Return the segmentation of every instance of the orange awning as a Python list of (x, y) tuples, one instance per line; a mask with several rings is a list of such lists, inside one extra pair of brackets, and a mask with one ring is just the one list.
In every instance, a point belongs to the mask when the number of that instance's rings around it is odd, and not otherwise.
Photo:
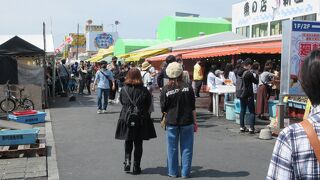
[(275, 41), (277, 42), (257, 43), (245, 44), (239, 45), (223, 46), (208, 48), (210, 49), (205, 49), (191, 53), (183, 54), (183, 59), (204, 58), (214, 57), (225, 56), (241, 54), (280, 54), (281, 52), (281, 45), (282, 47), (281, 41)]
[(160, 55), (148, 58), (146, 60), (150, 62), (159, 61), (163, 61), (170, 55), (176, 56), (181, 55), (188, 53), (193, 53), (191, 52), (200, 51), (198, 50), (183, 50), (179, 51), (176, 51)]

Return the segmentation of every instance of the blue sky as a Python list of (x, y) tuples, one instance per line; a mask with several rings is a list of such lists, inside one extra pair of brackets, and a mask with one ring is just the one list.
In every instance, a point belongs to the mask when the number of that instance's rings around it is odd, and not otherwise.
[(42, 33), (42, 22), (45, 21), (47, 25), (47, 32), (53, 32), (56, 47), (62, 40), (65, 34), (72, 32), (76, 32), (77, 23), (80, 23), (80, 31), (82, 33), (86, 20), (91, 19), (97, 24), (104, 24), (104, 29), (108, 31), (112, 31), (112, 24), (115, 20), (119, 20), (121, 24), (117, 27), (120, 37), (127, 38), (155, 38), (156, 34), (156, 28), (161, 19), (165, 16), (170, 15), (174, 15), (176, 11), (183, 12), (197, 13), (204, 17), (231, 17), (231, 8), (232, 4), (243, 1), (241, 0), (112, 0), (53, 0), (5, 0), (1, 2), (0, 11), (0, 34), (37, 34)]

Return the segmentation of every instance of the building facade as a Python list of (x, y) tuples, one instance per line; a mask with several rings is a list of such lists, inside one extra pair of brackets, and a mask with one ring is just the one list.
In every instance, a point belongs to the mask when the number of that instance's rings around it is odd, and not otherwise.
[(168, 39), (172, 41), (189, 38), (196, 37), (200, 35), (206, 35), (218, 33), (222, 32), (231, 31), (231, 22), (223, 18), (207, 18), (189, 17), (167, 16), (161, 20), (157, 29), (157, 38), (161, 40), (165, 40)]
[(320, 21), (320, 0), (245, 0), (245, 1), (232, 5), (232, 31), (235, 33), (240, 34), (249, 38), (263, 37), (270, 36), (274, 36), (282, 34), (282, 22), (291, 19), (295, 20)]

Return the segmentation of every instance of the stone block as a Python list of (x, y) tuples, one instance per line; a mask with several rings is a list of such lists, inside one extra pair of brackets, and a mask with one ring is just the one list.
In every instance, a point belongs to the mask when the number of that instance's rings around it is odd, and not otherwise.
[(36, 157), (28, 158), (27, 160), (28, 164), (31, 163), (37, 163), (42, 162), (46, 162), (46, 157), (44, 156), (42, 157)]
[(44, 165), (45, 166), (38, 165), (36, 166), (29, 166), (26, 168), (26, 172), (29, 172), (27, 173), (31, 172), (46, 171), (46, 166)]
[(24, 179), (25, 175), (25, 173), (13, 173), (9, 174), (4, 174), (2, 178), (3, 180), (12, 179)]
[(35, 172), (27, 172), (25, 176), (25, 178), (34, 178), (47, 176), (47, 175), (46, 171), (39, 171)]
[(9, 167), (6, 168), (4, 173), (6, 174), (17, 173), (25, 173), (26, 169), (27, 168), (21, 167), (16, 167), (8, 168)]

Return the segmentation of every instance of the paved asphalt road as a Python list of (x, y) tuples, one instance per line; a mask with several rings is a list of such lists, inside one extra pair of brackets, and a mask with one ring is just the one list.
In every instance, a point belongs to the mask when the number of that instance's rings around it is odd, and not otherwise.
[[(107, 114), (96, 114), (95, 95), (91, 96), (86, 96), (78, 97), (76, 102), (68, 102), (68, 98), (57, 98), (52, 102), (50, 110), (53, 122), (53, 127), (56, 146), (59, 174), (61, 180), (87, 180), (91, 179), (98, 180), (119, 180), (132, 179), (157, 180), (168, 179), (166, 172), (166, 144), (164, 131), (161, 128), (159, 122), (160, 115), (159, 106), (156, 101), (157, 112), (153, 115), (155, 119), (155, 125), (158, 137), (149, 141), (144, 141), (144, 150), (141, 167), (142, 165), (143, 174), (136, 176), (129, 174), (123, 173), (124, 147), (123, 141), (115, 140), (114, 135), (118, 117), (121, 105), (109, 105)], [(217, 178), (221, 179), (254, 180), (265, 179), (275, 140), (267, 141), (258, 140), (257, 136), (238, 134), (238, 126), (220, 118), (221, 119), (214, 118), (203, 109), (199, 109), (198, 118), (200, 130), (195, 136), (194, 157), (192, 171), (192, 179), (204, 180)]]

